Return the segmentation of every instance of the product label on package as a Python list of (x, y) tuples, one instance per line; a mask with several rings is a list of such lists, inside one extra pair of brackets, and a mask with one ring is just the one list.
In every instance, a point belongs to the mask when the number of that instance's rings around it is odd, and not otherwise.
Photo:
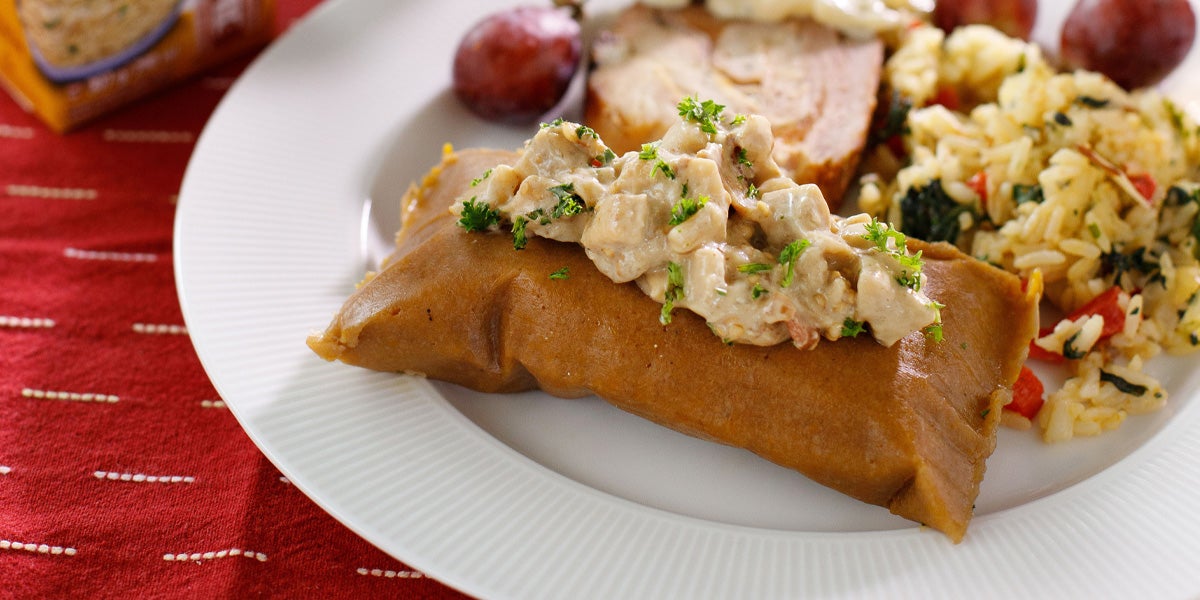
[(64, 131), (98, 115), (265, 42), (271, 34), (275, 0), (14, 0), (0, 0), (0, 80), (23, 106), (41, 116), (55, 130)]

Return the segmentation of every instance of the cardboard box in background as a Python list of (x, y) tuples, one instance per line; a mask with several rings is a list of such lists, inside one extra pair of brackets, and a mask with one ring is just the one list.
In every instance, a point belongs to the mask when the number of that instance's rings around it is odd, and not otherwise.
[(276, 0), (0, 0), (0, 81), (18, 103), (44, 120), (53, 129), (61, 133), (122, 105), (269, 41), (272, 30)]

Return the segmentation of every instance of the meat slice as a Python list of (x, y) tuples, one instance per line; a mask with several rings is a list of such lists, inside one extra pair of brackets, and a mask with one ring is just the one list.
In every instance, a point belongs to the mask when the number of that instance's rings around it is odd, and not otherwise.
[(723, 103), (730, 112), (762, 114), (771, 121), (776, 139), (774, 158), (798, 183), (817, 183), (833, 211), (838, 208), (857, 167), (876, 103), (884, 47), (878, 39), (852, 40), (827, 27), (806, 19), (769, 23), (718, 19), (698, 5), (676, 10), (653, 9), (637, 3), (620, 14), (611, 28), (601, 33), (593, 47), (594, 67), (590, 74), (584, 120), (619, 154), (639, 148), (641, 144), (660, 138), (679, 117), (675, 105), (687, 95)]
[[(465, 232), (447, 208), (484, 171), (515, 156), (495, 151), (467, 151), (449, 158), (406, 197), (397, 249), (378, 276), (368, 279), (347, 301), (324, 332), (308, 338), (309, 346), (321, 357), (381, 371), (419, 373), (486, 392), (509, 392), (539, 388), (564, 398), (595, 394), (616, 406), (678, 431), (748, 450), (846, 494), (937, 529), (957, 541), (964, 535), (989, 455), (994, 449), (997, 423), (1036, 329), (1036, 304), (1022, 292), (1018, 278), (945, 246), (910, 242), (924, 253), (928, 295), (943, 304), (944, 342), (930, 341), (918, 332), (887, 348), (864, 336), (822, 344), (807, 352), (786, 343), (768, 347), (722, 343), (695, 314), (680, 310), (670, 325), (659, 324), (660, 305), (631, 284), (616, 284), (597, 271), (578, 245), (531, 237), (523, 251), (514, 250), (510, 234)], [(550, 275), (566, 267), (568, 279), (552, 279)]]

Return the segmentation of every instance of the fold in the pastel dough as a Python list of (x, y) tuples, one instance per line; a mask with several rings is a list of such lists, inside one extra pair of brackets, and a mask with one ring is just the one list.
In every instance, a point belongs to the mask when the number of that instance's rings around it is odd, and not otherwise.
[[(1036, 300), (1026, 297), (1017, 278), (946, 246), (910, 242), (911, 250), (924, 250), (927, 295), (943, 304), (944, 341), (934, 343), (918, 331), (889, 348), (866, 336), (821, 342), (815, 350), (800, 350), (787, 343), (774, 346), (726, 345), (693, 313), (678, 309), (670, 325), (659, 324), (660, 305), (631, 284), (615, 284), (597, 271), (579, 246), (535, 237), (519, 252), (505, 233), (469, 233), (458, 226), (448, 208), (486, 168), (515, 159), (512, 153), (473, 149), (449, 156), (405, 197), (404, 220), (395, 251), (379, 274), (366, 280), (347, 301), (324, 332), (310, 337), (307, 344), (321, 357), (375, 370), (416, 373), (486, 392), (508, 392), (538, 388), (563, 398), (595, 394), (620, 408), (686, 434), (746, 449), (853, 497), (937, 529), (958, 542), (965, 534), (988, 456), (994, 451), (996, 426), (1036, 328)], [(566, 267), (570, 277), (553, 280), (549, 275)]]

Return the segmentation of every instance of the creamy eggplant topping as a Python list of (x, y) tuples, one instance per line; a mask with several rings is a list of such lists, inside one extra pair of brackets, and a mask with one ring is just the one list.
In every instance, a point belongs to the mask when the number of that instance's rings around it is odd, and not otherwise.
[(773, 345), (790, 339), (798, 348), (814, 348), (822, 337), (832, 340), (868, 332), (886, 347), (919, 329), (940, 340), (940, 306), (922, 292), (921, 256), (908, 252), (904, 235), (864, 214), (848, 217), (832, 216), (818, 187), (788, 180), (771, 157), (773, 138), (769, 121), (758, 115), (725, 115), (721, 105), (688, 97), (678, 105), (681, 118), (660, 140), (617, 157), (589, 127), (561, 120), (542, 125), (512, 165), (500, 165), (481, 175), (453, 208), (462, 227), (474, 231), (509, 229), (515, 250), (524, 248), (530, 235), (581, 245), (598, 270), (617, 283), (634, 281), (644, 293), (663, 304), (659, 319), (667, 325), (676, 309), (688, 309), (704, 318), (713, 332), (728, 343)]

